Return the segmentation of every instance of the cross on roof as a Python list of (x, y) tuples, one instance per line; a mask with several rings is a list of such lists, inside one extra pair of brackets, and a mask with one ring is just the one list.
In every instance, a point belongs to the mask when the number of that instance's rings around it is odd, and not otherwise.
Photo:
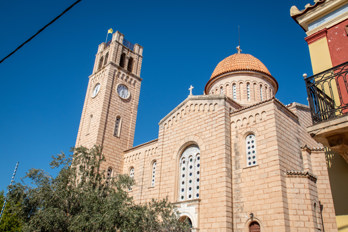
[(239, 44), (236, 48), (238, 52), (238, 54), (240, 54), (242, 50), (241, 49)]
[(192, 91), (194, 87), (191, 85), (190, 84), (190, 88), (188, 90), (190, 91), (190, 95), (192, 95)]

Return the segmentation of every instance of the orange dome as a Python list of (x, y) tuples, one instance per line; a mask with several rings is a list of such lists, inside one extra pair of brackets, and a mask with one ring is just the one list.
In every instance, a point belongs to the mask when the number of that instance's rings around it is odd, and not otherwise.
[(260, 60), (249, 54), (237, 53), (226, 58), (219, 63), (216, 67), (210, 79), (211, 79), (222, 74), (233, 71), (256, 71), (264, 73), (270, 76), (271, 76), (270, 72), (269, 71), (266, 67)]

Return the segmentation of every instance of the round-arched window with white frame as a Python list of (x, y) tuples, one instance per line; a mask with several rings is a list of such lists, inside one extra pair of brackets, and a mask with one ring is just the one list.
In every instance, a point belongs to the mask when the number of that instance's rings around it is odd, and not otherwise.
[(157, 163), (155, 159), (152, 163), (152, 174), (151, 172), (152, 176), (151, 181), (151, 186), (154, 187), (155, 185), (156, 168)]
[(257, 161), (256, 146), (256, 136), (254, 134), (250, 134), (245, 137), (246, 152), (246, 157), (247, 167), (253, 166), (257, 165)]
[(179, 201), (191, 200), (199, 198), (200, 178), (200, 149), (195, 145), (191, 145), (185, 149), (181, 156), (179, 162), (180, 162), (179, 167), (180, 168), (179, 175)]

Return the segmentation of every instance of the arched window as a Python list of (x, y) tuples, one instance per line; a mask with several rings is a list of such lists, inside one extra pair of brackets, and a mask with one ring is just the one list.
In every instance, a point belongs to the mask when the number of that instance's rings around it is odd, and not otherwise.
[(236, 100), (237, 99), (237, 95), (236, 84), (233, 84), (232, 86), (232, 90), (233, 100)]
[(200, 176), (200, 151), (197, 145), (193, 145), (186, 148), (182, 154), (180, 158), (180, 162), (179, 193), (179, 201), (190, 200), (199, 198)]
[[(135, 171), (134, 172), (134, 167), (131, 167), (129, 173), (130, 178), (134, 179)], [(133, 190), (132, 189), (132, 187), (129, 187), (129, 191)]]
[(245, 141), (246, 147), (246, 153), (247, 165), (248, 167), (252, 166), (257, 165), (257, 161), (256, 146), (256, 138), (254, 134), (250, 134), (246, 137)]
[(188, 223), (189, 227), (192, 228), (193, 226), (191, 219), (187, 216), (183, 216), (179, 218), (179, 221), (184, 223), (184, 222)]
[(93, 115), (91, 114), (88, 120), (87, 129), (87, 133), (85, 134), (89, 134), (90, 133), (90, 129), (92, 121)]
[(250, 83), (247, 83), (247, 100), (250, 101)]
[(103, 64), (103, 56), (102, 56), (99, 61), (98, 67), (98, 71), (102, 68)]
[(125, 61), (126, 55), (124, 52), (121, 56), (119, 65), (123, 68), (125, 67)]
[(156, 170), (156, 163), (158, 162), (154, 161), (152, 163), (152, 171), (151, 186), (154, 187), (155, 186), (155, 182)]
[(106, 183), (110, 183), (109, 182), (112, 176), (112, 167), (109, 167), (107, 171), (106, 179)]
[(260, 226), (258, 222), (254, 221), (250, 223), (249, 228), (249, 232), (260, 232), (261, 230), (260, 231)]
[(133, 66), (133, 59), (131, 56), (128, 61), (127, 71), (128, 70), (130, 72), (132, 72)]
[(266, 101), (268, 99), (268, 95), (267, 86), (265, 86), (265, 95)]
[(108, 57), (109, 53), (106, 53), (104, 63), (104, 65), (106, 65), (108, 61)]
[(119, 137), (120, 137), (121, 125), (122, 121), (121, 123), (121, 117), (119, 116), (117, 116), (115, 121), (114, 136)]
[(263, 101), (263, 92), (262, 85), (260, 85), (260, 100)]

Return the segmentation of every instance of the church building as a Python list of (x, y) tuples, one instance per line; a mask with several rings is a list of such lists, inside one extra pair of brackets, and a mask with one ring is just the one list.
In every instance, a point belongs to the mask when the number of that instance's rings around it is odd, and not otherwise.
[(242, 53), (238, 46), (236, 52), (220, 62), (207, 80), (203, 95), (193, 95), (191, 86), (189, 96), (159, 122), (158, 139), (133, 147), (134, 134), (142, 79), (140, 75), (143, 56), (143, 47), (138, 44), (133, 44), (126, 40), (121, 32), (115, 32), (110, 42), (100, 44), (96, 56), (93, 72), (90, 76), (77, 138), (76, 145), (90, 147), (96, 144), (101, 145), (106, 159), (103, 168), (108, 175), (129, 174), (135, 181), (135, 185), (128, 191), (136, 203), (149, 202), (152, 198), (159, 199), (167, 198), (176, 205), (181, 219), (188, 219), (192, 226), (192, 231), (233, 231), (237, 232), (258, 231), (280, 232), (301, 231), (337, 231), (334, 208), (323, 146), (312, 139), (305, 129), (313, 123), (308, 106), (297, 103), (285, 105), (275, 98), (278, 88), (277, 80), (260, 60), (249, 54)]

